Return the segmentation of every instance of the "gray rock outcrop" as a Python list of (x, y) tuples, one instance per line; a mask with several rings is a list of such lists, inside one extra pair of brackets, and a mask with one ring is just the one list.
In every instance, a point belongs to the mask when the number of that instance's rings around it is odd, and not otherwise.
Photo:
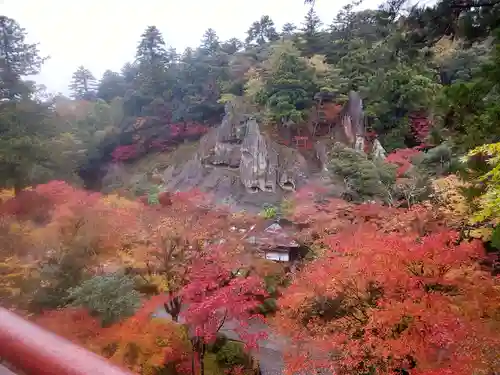
[(320, 162), (321, 168), (324, 172), (328, 171), (327, 165), (328, 163), (328, 154), (327, 147), (324, 141), (318, 141), (314, 143), (315, 155), (319, 162)]
[(258, 125), (256, 119), (250, 119), (247, 123), (246, 135), (243, 140), (240, 149), (241, 153), (240, 174), (241, 181), (249, 193), (255, 193), (259, 191), (266, 191), (266, 181), (268, 165), (268, 143), (261, 133)]
[[(245, 115), (245, 108), (237, 108), (230, 104), (226, 104), (226, 114), (218, 127), (212, 128), (200, 139), (198, 144), (183, 144), (169, 155), (169, 161), (161, 166), (163, 181), (162, 188), (171, 192), (197, 189), (209, 193), (216, 203), (227, 204), (238, 210), (243, 209), (260, 212), (264, 204), (277, 204), (287, 195), (308, 183), (337, 186), (327, 167), (329, 159), (328, 153), (332, 140), (339, 141), (346, 146), (361, 150), (365, 149), (365, 134), (362, 101), (358, 93), (350, 92), (348, 101), (338, 115), (332, 120), (330, 137), (313, 142), (313, 150), (302, 150), (278, 144), (261, 130), (257, 118)], [(385, 152), (379, 142), (370, 145), (372, 156), (376, 158), (385, 158)], [(114, 185), (120, 185), (118, 180)]]
[(306, 170), (305, 162), (300, 154), (280, 146), (267, 137), (263, 135), (255, 118), (234, 114), (231, 105), (226, 105), (227, 112), (220, 126), (213, 130), (201, 140), (200, 145), (199, 158), (206, 167), (226, 167), (238, 169), (240, 182), (248, 194), (254, 194), (259, 192), (274, 193), (279, 188), (285, 191), (294, 191), (298, 184), (299, 176), (304, 175)]
[(372, 153), (372, 157), (373, 159), (384, 160), (386, 157), (386, 151), (378, 139), (375, 139), (373, 142)]
[(229, 106), (228, 111), (219, 127), (211, 129), (201, 140), (198, 148), (191, 157), (181, 165), (171, 166), (164, 171), (163, 176), (165, 189), (169, 191), (183, 190), (195, 188), (209, 192), (219, 202), (235, 205), (239, 208), (252, 209), (248, 206), (259, 206), (259, 211), (264, 203), (278, 204), (286, 193), (293, 191), (306, 183), (308, 178), (308, 171), (307, 164), (303, 156), (296, 150), (278, 144), (262, 133), (256, 119), (252, 117), (233, 114)]
[[(365, 134), (364, 119), (362, 100), (358, 92), (352, 91), (351, 90), (348, 95), (348, 100), (341, 112), (340, 117), (341, 129), (343, 129), (347, 145), (354, 148), (359, 148), (363, 149), (364, 143), (363, 139)], [(360, 140), (362, 141), (360, 145)]]

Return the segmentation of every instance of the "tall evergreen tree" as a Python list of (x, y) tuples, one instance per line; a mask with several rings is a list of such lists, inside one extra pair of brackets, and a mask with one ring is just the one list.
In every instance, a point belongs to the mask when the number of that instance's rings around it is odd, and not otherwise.
[(70, 85), (71, 95), (74, 99), (85, 100), (91, 100), (95, 98), (95, 91), (97, 87), (97, 83), (95, 78), (92, 73), (88, 69), (81, 65), (72, 75), (72, 81)]
[(306, 15), (301, 29), (303, 41), (301, 49), (304, 51), (306, 56), (311, 56), (315, 54), (320, 53), (321, 47), (321, 41), (320, 28), (322, 24), (321, 20), (316, 13), (314, 7), (311, 7)]
[(51, 172), (55, 166), (54, 148), (50, 146), (58, 134), (51, 121), (51, 112), (46, 104), (27, 98), (23, 98), (15, 102), (11, 101), (0, 103), (0, 132), (2, 136), (0, 140), (0, 186), (5, 187), (13, 187), (17, 194), (25, 187), (31, 184), (50, 180)]
[(149, 26), (142, 35), (136, 53), (136, 60), (138, 64), (138, 71), (137, 82), (140, 88), (141, 94), (152, 99), (162, 95), (166, 88), (167, 76), (167, 68), (171, 58), (168, 52), (162, 35), (156, 26)]
[(168, 56), (165, 42), (161, 33), (156, 26), (149, 26), (144, 32), (141, 36), (141, 39), (137, 48), (136, 54), (136, 58), (139, 63), (143, 65), (145, 64), (150, 65), (164, 64), (168, 63)]
[(0, 135), (0, 187), (13, 187), (17, 193), (30, 183), (43, 181), (50, 175), (49, 171), (55, 167), (52, 143), (57, 137), (59, 132), (51, 121), (52, 115), (49, 104), (37, 99), (37, 89), (33, 82), (22, 80), (23, 76), (35, 74), (39, 72), (44, 60), (39, 54), (36, 44), (26, 43), (26, 31), (14, 20), (4, 16), (0, 16)]
[(291, 37), (297, 28), (293, 23), (285, 23), (282, 28), (282, 30), (281, 34), (286, 37)]
[(29, 91), (22, 81), (22, 77), (39, 73), (41, 66), (45, 59), (39, 55), (37, 44), (31, 44), (26, 42), (26, 31), (13, 19), (0, 15), (0, 99), (14, 99)]
[(320, 19), (316, 13), (314, 8), (312, 6), (307, 13), (304, 20), (302, 29), (301, 30), (304, 34), (304, 35), (308, 37), (312, 37), (317, 36), (320, 27), (322, 23)]
[(97, 97), (102, 99), (109, 103), (112, 100), (117, 97), (123, 97), (125, 93), (126, 89), (126, 83), (124, 77), (118, 73), (110, 70), (105, 71), (101, 80), (98, 86), (97, 93)]
[(126, 84), (131, 86), (132, 84), (136, 79), (138, 74), (139, 69), (138, 68), (138, 64), (134, 63), (125, 63), (121, 70), (121, 74), (123, 77)]
[(220, 48), (220, 44), (219, 39), (214, 29), (210, 28), (204, 33), (201, 44), (201, 47), (202, 51), (209, 55), (215, 55)]
[(221, 50), (229, 55), (232, 55), (239, 51), (243, 46), (243, 44), (239, 39), (235, 38), (232, 38), (222, 43), (221, 48)]
[(279, 36), (275, 28), (274, 21), (267, 15), (263, 15), (259, 21), (255, 21), (250, 27), (247, 32), (246, 44), (250, 44), (255, 43), (258, 45), (263, 45), (268, 42), (278, 40)]

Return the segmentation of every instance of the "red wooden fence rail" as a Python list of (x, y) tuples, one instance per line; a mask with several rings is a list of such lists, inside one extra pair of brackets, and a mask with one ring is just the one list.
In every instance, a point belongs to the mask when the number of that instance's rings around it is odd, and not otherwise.
[(0, 308), (0, 360), (4, 360), (26, 375), (132, 375), (132, 373), (115, 366), (110, 363), (103, 358), (80, 347), (26, 320), (7, 310)]

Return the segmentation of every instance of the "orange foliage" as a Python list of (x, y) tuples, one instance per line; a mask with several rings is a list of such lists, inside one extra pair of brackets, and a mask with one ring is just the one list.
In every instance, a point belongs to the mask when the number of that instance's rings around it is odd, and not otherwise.
[[(161, 367), (167, 363), (182, 364), (186, 359), (189, 346), (182, 328), (166, 320), (150, 319), (151, 303), (146, 303), (144, 308), (132, 317), (106, 328), (101, 327), (99, 321), (89, 315), (87, 310), (68, 308), (46, 312), (34, 320), (37, 324), (75, 343), (109, 359), (117, 364), (128, 368), (140, 374), (153, 374), (155, 368)], [(154, 301), (152, 305), (157, 306), (158, 301)]]
[(314, 242), (320, 244), (326, 235), (337, 233), (346, 228), (365, 223), (370, 223), (383, 233), (390, 233), (394, 232), (421, 235), (439, 230), (445, 226), (446, 218), (441, 212), (426, 204), (414, 205), (410, 208), (403, 208), (389, 207), (376, 203), (355, 204), (339, 199), (324, 199), (324, 190), (316, 188), (306, 188), (298, 192), (293, 203), (294, 209), (290, 216), (291, 220), (295, 222), (300, 229), (299, 237), (306, 243)]
[(135, 235), (138, 240), (133, 249), (129, 252), (133, 267), (148, 273), (161, 274), (167, 284), (168, 290), (176, 290), (185, 284), (185, 278), (192, 260), (199, 256), (206, 246), (214, 240), (221, 239), (235, 244), (234, 248), (235, 252), (241, 243), (242, 234), (230, 228), (250, 228), (255, 219), (251, 217), (234, 215), (226, 211), (205, 207), (200, 204), (206, 202), (206, 197), (195, 192), (171, 195), (168, 200), (169, 204), (165, 206), (143, 206), (134, 216), (134, 225)]
[(99, 320), (90, 316), (88, 312), (84, 309), (64, 308), (66, 309), (47, 311), (35, 318), (35, 322), (39, 325), (56, 334), (92, 351), (99, 353), (100, 349), (97, 342), (101, 329)]
[(186, 360), (189, 347), (187, 339), (182, 331), (182, 327), (163, 319), (140, 319), (136, 317), (132, 317), (111, 327), (103, 329), (100, 341), (104, 355), (108, 350), (113, 349), (108, 357), (112, 361), (120, 365), (124, 365), (130, 369), (141, 374), (146, 374), (153, 373), (154, 369), (160, 367), (169, 362), (177, 362)]
[(367, 373), (372, 367), (376, 374), (392, 374), (403, 369), (412, 374), (448, 373), (470, 375), (473, 371), (496, 372), (500, 367), (496, 354), (500, 339), (496, 333), (499, 329), (500, 281), (481, 270), (477, 261), (484, 256), (484, 250), (479, 242), (457, 242), (458, 236), (453, 232), (439, 230), (442, 224), (434, 212), (423, 207), (416, 209), (391, 209), (374, 205), (355, 206), (342, 201), (323, 201), (297, 207), (296, 217), (300, 219), (308, 235), (313, 235), (325, 250), (316, 259), (301, 270), (279, 301), (280, 310), (273, 323), (281, 332), (291, 338), (293, 343), (288, 352), (288, 373), (324, 368), (343, 374)]
[[(59, 264), (62, 258), (72, 264), (69, 272), (87, 271), (84, 276), (127, 268), (154, 286), (149, 293), (158, 295), (150, 299), (138, 313), (132, 317), (106, 328), (101, 327), (96, 320), (83, 310), (70, 308), (48, 311), (35, 319), (37, 323), (64, 337), (117, 363), (143, 374), (153, 373), (154, 368), (166, 363), (185, 364), (186, 352), (190, 347), (182, 327), (167, 320), (151, 319), (150, 315), (163, 305), (173, 307), (168, 311), (173, 316), (179, 313), (184, 298), (193, 306), (203, 304), (187, 286), (196, 280), (196, 287), (207, 288), (206, 294), (213, 304), (226, 309), (228, 317), (247, 319), (250, 315), (247, 310), (256, 306), (259, 300), (249, 292), (256, 291), (261, 297), (266, 293), (253, 287), (261, 284), (260, 276), (272, 271), (244, 251), (243, 239), (250, 228), (257, 221), (254, 217), (234, 214), (208, 206), (209, 199), (199, 192), (160, 195), (161, 205), (150, 206), (114, 195), (107, 196), (75, 188), (62, 181), (53, 181), (47, 184), (39, 185), (28, 192), (30, 199), (20, 199), (25, 193), (0, 205), (9, 232), (11, 215), (18, 217), (12, 219), (22, 233), (28, 228), (27, 242), (36, 246), (22, 246), (30, 250), (33, 265), (49, 262)], [(205, 336), (213, 336), (210, 325), (216, 317), (208, 306), (203, 309), (187, 309), (185, 320), (192, 321), (191, 328), (196, 329), (203, 326)], [(251, 278), (233, 280), (232, 270), (250, 266), (254, 271)], [(223, 272), (232, 283), (224, 289), (210, 288), (220, 275), (216, 272)], [(216, 268), (206, 268), (199, 264), (200, 258), (215, 262)], [(12, 242), (12, 250), (15, 254), (21, 249), (12, 236)], [(33, 278), (37, 280), (36, 291), (45, 279), (36, 279), (42, 276), (35, 272)], [(4, 289), (16, 289), (10, 283)], [(215, 259), (214, 247), (220, 248)], [(256, 340), (248, 334), (247, 342)], [(234, 288), (233, 299), (227, 297)]]

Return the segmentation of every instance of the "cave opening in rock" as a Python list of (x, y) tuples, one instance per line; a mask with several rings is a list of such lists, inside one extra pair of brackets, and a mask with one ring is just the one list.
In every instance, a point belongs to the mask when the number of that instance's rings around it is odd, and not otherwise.
[(248, 187), (250, 188), (248, 189), (250, 193), (256, 193), (260, 190), (258, 186), (250, 186), (252, 187)]
[(274, 188), (273, 185), (266, 185), (264, 188), (265, 191), (268, 192), (274, 192)]
[(228, 139), (225, 143), (234, 145), (238, 145), (242, 143), (242, 139), (236, 138), (232, 138)]

